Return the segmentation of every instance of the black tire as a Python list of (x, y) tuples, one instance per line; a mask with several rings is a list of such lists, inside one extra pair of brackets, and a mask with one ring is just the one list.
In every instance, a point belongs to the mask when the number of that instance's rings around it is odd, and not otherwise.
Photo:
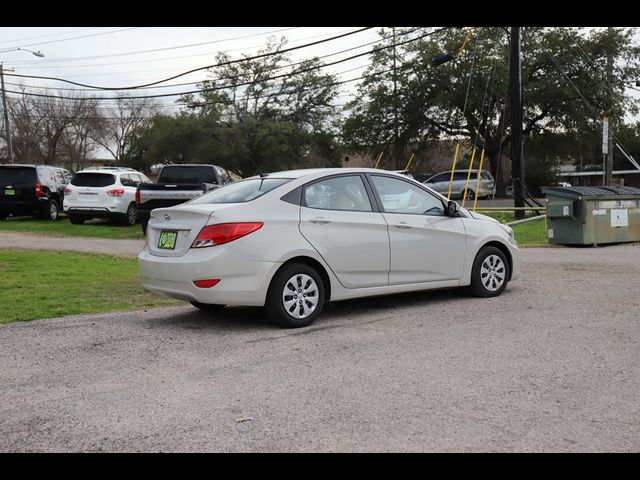
[(118, 221), (119, 224), (125, 226), (131, 226), (135, 225), (136, 221), (136, 208), (135, 203), (131, 203), (128, 207), (126, 213), (119, 216)]
[(473, 295), (484, 298), (498, 296), (504, 291), (509, 280), (510, 273), (509, 268), (509, 264), (504, 253), (498, 248), (492, 246), (488, 246), (481, 249), (476, 256), (472, 269), (470, 290)]
[(80, 225), (84, 224), (84, 223), (86, 219), (83, 217), (76, 216), (74, 215), (69, 215), (68, 213), (68, 217), (71, 224), (75, 224)]
[[(475, 197), (475, 192), (473, 190), (469, 189), (467, 191), (467, 195), (466, 199), (469, 200), (473, 200)], [(463, 194), (464, 196), (464, 191)]]
[[(297, 328), (309, 325), (321, 314), (325, 300), (325, 287), (319, 274), (315, 269), (305, 264), (291, 263), (281, 268), (272, 279), (267, 295), (265, 307), (271, 319), (278, 325), (289, 328)], [(291, 288), (290, 300), (292, 307), (288, 310), (285, 306), (285, 288), (293, 287), (293, 282), (297, 282), (297, 291)], [(301, 318), (295, 315), (296, 311), (306, 316)], [(313, 279), (312, 283), (305, 279)], [(310, 314), (306, 314), (307, 310), (311, 310)], [(314, 300), (316, 305), (311, 308)], [(304, 285), (299, 283), (304, 280)]]
[(59, 215), (60, 208), (56, 200), (52, 199), (45, 203), (43, 208), (39, 217), (43, 219), (52, 221), (56, 221)]
[(207, 311), (217, 311), (221, 310), (226, 306), (222, 304), (207, 304), (191, 301), (193, 302), (190, 302), (193, 306), (199, 309)]
[(5, 220), (8, 216), (8, 214), (2, 213), (0, 213), (0, 220)]
[(145, 237), (147, 234), (147, 230), (148, 220), (143, 220), (141, 223), (142, 232)]

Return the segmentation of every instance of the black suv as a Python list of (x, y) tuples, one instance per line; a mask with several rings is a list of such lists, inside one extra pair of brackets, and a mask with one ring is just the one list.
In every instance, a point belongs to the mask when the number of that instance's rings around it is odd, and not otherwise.
[(49, 166), (17, 164), (0, 164), (0, 219), (4, 219), (11, 214), (16, 215), (30, 215), (51, 220), (56, 220), (62, 208), (65, 187), (69, 182), (72, 176), (68, 170), (61, 168)]

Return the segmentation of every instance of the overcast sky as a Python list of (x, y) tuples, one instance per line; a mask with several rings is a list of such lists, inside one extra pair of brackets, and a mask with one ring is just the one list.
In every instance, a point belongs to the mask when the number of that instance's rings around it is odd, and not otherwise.
[[(268, 36), (287, 37), (289, 48), (357, 30), (362, 27), (109, 27), (40, 27), (36, 28), (18, 27), (0, 28), (0, 60), (6, 68), (13, 68), (16, 74), (57, 77), (84, 84), (105, 87), (123, 87), (151, 83), (193, 69), (215, 63), (215, 55), (220, 51), (225, 51), (237, 59), (243, 54), (255, 54), (265, 46)], [(358, 49), (329, 58), (325, 61), (333, 61), (370, 50), (373, 45), (366, 45), (378, 39), (378, 27), (339, 39), (291, 52), (292, 61), (324, 55), (360, 45)], [(140, 95), (177, 92), (195, 89), (195, 83), (206, 78), (206, 71), (199, 71), (162, 84), (163, 86), (193, 81), (192, 85), (135, 90)], [(341, 81), (361, 76), (369, 58), (364, 56), (324, 69), (329, 72), (338, 73)], [(20, 82), (26, 85), (65, 89), (75, 89), (80, 87), (55, 81), (5, 76), (6, 90), (17, 90)], [(158, 100), (166, 105), (173, 104), (177, 96)], [(17, 47), (43, 53), (43, 59)], [(343, 92), (353, 91), (354, 84), (345, 84)], [(115, 95), (118, 93), (96, 92), (101, 96)], [(339, 103), (346, 97), (340, 97)]]

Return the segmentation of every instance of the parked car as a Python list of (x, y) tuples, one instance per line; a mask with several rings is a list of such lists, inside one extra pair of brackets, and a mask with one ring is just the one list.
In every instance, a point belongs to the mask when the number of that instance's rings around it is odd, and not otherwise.
[(130, 226), (136, 223), (136, 214), (135, 199), (137, 186), (143, 182), (151, 182), (149, 178), (140, 172), (130, 168), (116, 167), (100, 167), (86, 169), (78, 172), (74, 175), (69, 184), (64, 190), (64, 210), (72, 224), (82, 224), (87, 220), (94, 218), (105, 218), (120, 224)]
[(155, 209), (151, 212), (146, 245), (138, 256), (141, 282), (145, 289), (190, 302), (199, 309), (215, 310), (227, 305), (265, 306), (273, 321), (287, 327), (304, 327), (318, 318), (326, 302), (376, 295), (450, 287), (470, 286), (471, 292), (483, 298), (500, 295), (508, 283), (519, 275), (520, 253), (511, 229), (489, 217), (460, 208), (456, 203), (405, 176), (377, 169), (339, 168), (300, 170), (263, 174), (227, 185), (176, 207)]
[(158, 176), (157, 183), (144, 183), (139, 185), (136, 192), (136, 199), (137, 219), (141, 222), (142, 230), (146, 235), (146, 229), (150, 214), (153, 209), (178, 205), (196, 197), (208, 191), (219, 187), (232, 181), (228, 172), (224, 168), (214, 165), (196, 164), (163, 165)]
[(71, 173), (63, 168), (41, 165), (19, 164), (1, 164), (0, 169), (0, 219), (4, 219), (11, 215), (30, 215), (55, 221), (62, 209), (65, 187), (71, 178)]
[[(446, 196), (449, 191), (449, 186), (451, 179), (451, 171), (437, 174), (424, 181), (425, 185), (441, 194)], [(450, 198), (457, 198), (461, 199), (463, 197), (468, 176), (469, 170), (455, 170), (453, 180), (451, 187), (451, 194)], [(483, 170), (480, 177), (480, 182), (478, 190), (478, 198), (486, 198), (493, 195), (495, 191), (495, 187), (494, 180), (490, 172)], [(472, 169), (467, 189), (467, 199), (474, 199), (478, 176), (478, 169)]]

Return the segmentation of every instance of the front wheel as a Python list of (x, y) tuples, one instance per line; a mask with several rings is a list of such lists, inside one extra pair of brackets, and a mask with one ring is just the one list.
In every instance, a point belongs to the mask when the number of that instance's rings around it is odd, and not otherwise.
[(266, 307), (268, 314), (275, 323), (288, 328), (304, 327), (312, 323), (320, 314), (324, 305), (325, 292), (323, 281), (315, 269), (305, 264), (293, 263), (280, 269), (273, 278), (267, 294)]
[(478, 297), (494, 297), (500, 295), (507, 285), (509, 278), (509, 265), (505, 255), (500, 249), (492, 246), (487, 246), (480, 250), (474, 261), (471, 277), (471, 292)]

